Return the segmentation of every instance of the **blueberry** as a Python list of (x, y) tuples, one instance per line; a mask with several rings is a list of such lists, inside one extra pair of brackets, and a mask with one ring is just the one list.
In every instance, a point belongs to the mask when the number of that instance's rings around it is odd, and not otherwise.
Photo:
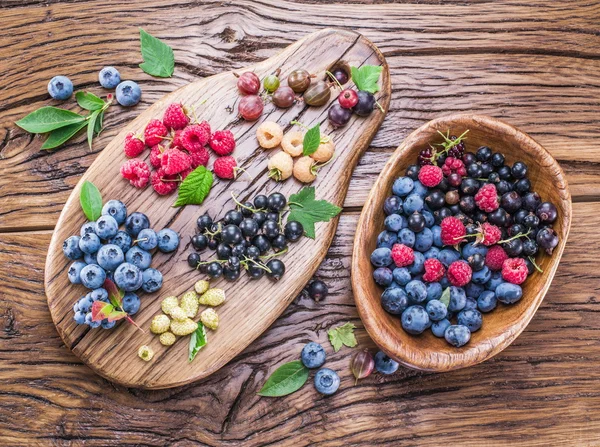
[(157, 247), (158, 243), (158, 239), (157, 235), (155, 231), (149, 228), (140, 231), (137, 236), (136, 240), (137, 246), (143, 250), (148, 251), (152, 250)]
[(371, 255), (370, 259), (372, 264), (376, 267), (386, 267), (392, 263), (391, 252), (389, 248), (382, 247), (374, 250)]
[(452, 312), (456, 312), (461, 310), (465, 307), (466, 303), (466, 295), (464, 289), (459, 287), (451, 286), (450, 289), (450, 299), (448, 307), (448, 310)]
[(123, 262), (125, 258), (123, 252), (119, 246), (112, 244), (108, 244), (101, 247), (97, 254), (97, 261), (100, 266), (104, 269), (108, 271), (113, 271)]
[(81, 282), (86, 288), (91, 289), (96, 289), (102, 286), (106, 278), (106, 271), (99, 266), (100, 265), (92, 264), (86, 266), (81, 270), (80, 275)]
[(447, 342), (452, 345), (456, 347), (460, 347), (466, 344), (470, 339), (471, 334), (469, 330), (466, 326), (462, 325), (450, 325), (446, 330), (444, 335)]
[(443, 290), (444, 290), (449, 287), (450, 287), (450, 283), (446, 276), (445, 276), (441, 278), (439, 282)]
[(318, 392), (324, 395), (331, 395), (335, 393), (338, 389), (340, 384), (340, 379), (336, 372), (330, 369), (326, 368), (321, 368), (316, 374), (314, 380), (315, 387)]
[(94, 264), (99, 265), (97, 259), (97, 252), (95, 253), (90, 254), (86, 253), (84, 255), (84, 262), (89, 265), (90, 264)]
[(408, 307), (408, 299), (407, 295), (403, 289), (398, 287), (393, 288), (387, 288), (381, 296), (381, 302), (382, 306), (388, 313), (396, 315), (401, 315), (404, 310)]
[(477, 300), (477, 306), (480, 311), (486, 313), (491, 311), (495, 308), (497, 304), (497, 300), (494, 292), (487, 290), (482, 292), (479, 296)]
[(446, 248), (441, 250), (438, 256), (438, 258), (442, 264), (446, 267), (447, 267), (454, 262), (459, 260), (460, 258), (460, 253), (454, 249)]
[(64, 76), (54, 76), (50, 81), (47, 88), (50, 95), (53, 99), (60, 100), (66, 100), (72, 95), (73, 91), (73, 85), (70, 79)]
[(127, 251), (125, 255), (125, 260), (129, 263), (133, 264), (141, 270), (149, 269), (152, 259), (152, 257), (150, 253), (136, 246), (134, 246)]
[(118, 103), (123, 106), (128, 107), (136, 105), (140, 101), (141, 95), (141, 90), (137, 83), (130, 81), (125, 81), (118, 84), (116, 88), (116, 98)]
[(80, 236), (71, 236), (65, 240), (62, 247), (64, 255), (71, 260), (75, 260), (79, 259), (83, 256), (83, 252), (80, 250), (79, 246)]
[(395, 361), (386, 355), (383, 351), (378, 351), (374, 357), (375, 369), (379, 372), (383, 374), (389, 375), (395, 373), (400, 365)]
[(80, 275), (81, 271), (87, 264), (81, 261), (76, 261), (71, 264), (71, 265), (68, 270), (68, 277), (69, 281), (73, 284), (80, 284), (81, 282)]
[(466, 296), (472, 298), (477, 299), (481, 293), (486, 289), (483, 285), (472, 283), (474, 282), (469, 282), (464, 288)]
[(114, 279), (116, 284), (122, 289), (126, 292), (130, 292), (134, 291), (138, 289), (142, 286), (143, 280), (141, 271), (138, 267), (128, 262), (125, 262), (118, 266), (114, 273)]
[(476, 299), (468, 297), (467, 296), (465, 306), (463, 309), (463, 311), (471, 309), (472, 310), (476, 310), (477, 308), (477, 303)]
[(396, 179), (392, 187), (392, 191), (395, 196), (404, 197), (408, 196), (414, 188), (414, 182), (411, 178), (407, 177), (401, 177)]
[(415, 251), (414, 254), (414, 259), (413, 264), (411, 264), (408, 268), (409, 272), (413, 275), (417, 275), (424, 272), (424, 263), (425, 259), (422, 253)]
[(416, 234), (416, 239), (414, 247), (417, 250), (423, 253), (427, 251), (432, 247), (433, 243), (433, 235), (432, 231), (428, 228), (424, 228), (422, 231)]
[(401, 319), (401, 325), (405, 331), (411, 334), (420, 334), (428, 328), (431, 324), (429, 316), (425, 309), (421, 306), (417, 305), (409, 306), (402, 314)]
[(74, 315), (74, 320), (76, 323), (77, 324), (82, 325), (80, 324), (85, 324), (85, 320), (86, 314), (80, 311), (76, 311)]
[(94, 301), (89, 293), (88, 294), (82, 297), (78, 300), (78, 310), (83, 313), (85, 314), (91, 311), (92, 306)]
[(416, 211), (420, 211), (423, 209), (424, 201), (419, 195), (415, 194), (410, 194), (404, 201), (403, 206), (404, 214), (409, 215)]
[(435, 219), (433, 215), (429, 210), (423, 209), (421, 212), (425, 220), (425, 225), (427, 228), (431, 228), (435, 223)]
[(482, 325), (482, 314), (478, 310), (474, 309), (467, 309), (460, 311), (457, 317), (458, 324), (465, 326), (469, 329), (470, 332), (474, 332), (480, 329)]
[(408, 228), (404, 228), (398, 232), (398, 242), (411, 248), (414, 247), (416, 240), (416, 236), (414, 232)]
[(504, 282), (503, 278), (502, 277), (501, 272), (497, 271), (499, 272), (493, 272), (490, 279), (485, 285), (486, 290), (495, 291), (496, 287)]
[(101, 321), (101, 327), (104, 329), (111, 329), (116, 325), (116, 321), (108, 321), (108, 319), (105, 319)]
[(444, 246), (443, 245), (441, 237), (441, 227), (437, 225), (434, 225), (431, 229), (433, 237), (433, 243), (436, 247), (440, 248)]
[(490, 269), (486, 266), (484, 266), (481, 270), (473, 272), (472, 275), (472, 282), (476, 284), (482, 285), (486, 283), (486, 282), (490, 280), (492, 273)]
[(81, 237), (79, 241), (79, 247), (81, 251), (85, 253), (90, 254), (96, 253), (99, 249), (101, 245), (100, 238), (94, 233), (87, 233)]
[(520, 300), (522, 296), (522, 290), (520, 286), (515, 284), (507, 283), (502, 283), (495, 288), (495, 293), (497, 300), (505, 304), (512, 304)]
[(440, 250), (436, 247), (431, 247), (431, 248), (423, 253), (425, 260), (434, 258), (437, 259), (440, 253)]
[(82, 237), (86, 234), (91, 233), (95, 234), (95, 222), (87, 222), (81, 227), (80, 232), (80, 236)]
[(437, 300), (442, 296), (443, 290), (441, 284), (438, 282), (434, 282), (432, 283), (428, 283), (426, 284), (427, 294), (426, 301)]
[(125, 228), (128, 234), (133, 237), (137, 237), (141, 230), (145, 229), (150, 227), (150, 223), (148, 218), (145, 214), (138, 212), (134, 212), (126, 218), (125, 224)]
[(179, 237), (177, 233), (169, 228), (161, 229), (157, 234), (158, 238), (158, 248), (161, 252), (166, 253), (173, 252), (178, 248), (179, 244)]
[(130, 315), (132, 315), (138, 312), (140, 308), (141, 302), (139, 297), (135, 293), (129, 292), (124, 295), (123, 300), (123, 310)]
[(426, 309), (428, 315), (431, 321), (439, 321), (447, 317), (447, 308), (445, 304), (438, 300), (432, 300), (427, 302)]
[(109, 240), (109, 243), (119, 246), (124, 253), (128, 251), (132, 244), (132, 240), (130, 235), (126, 232), (121, 230), (120, 229), (114, 237)]
[(384, 230), (378, 235), (377, 240), (377, 248), (383, 247), (390, 248), (396, 243), (398, 238), (397, 233), (395, 233)]
[(396, 214), (390, 214), (385, 218), (384, 223), (386, 230), (396, 233), (406, 226), (406, 218), (400, 215)]
[(109, 302), (109, 299), (107, 290), (101, 287), (93, 290), (89, 293), (90, 298), (94, 301), (98, 301)]
[(324, 348), (320, 344), (313, 342), (308, 342), (303, 348), (301, 352), (301, 360), (304, 366), (308, 368), (319, 368), (325, 363), (326, 359), (326, 354)]
[(429, 191), (429, 189), (423, 185), (420, 181), (416, 180), (418, 181), (414, 181), (414, 187), (412, 193), (418, 195), (421, 199), (425, 198)]
[(471, 242), (467, 244), (462, 248), (462, 255), (463, 259), (467, 259), (472, 256), (476, 254), (480, 254), (485, 257), (487, 253), (488, 248), (482, 245), (476, 245), (475, 246), (473, 242)]
[(92, 328), (97, 328), (101, 325), (101, 321), (92, 321), (92, 316), (91, 312), (87, 312), (85, 316), (85, 324), (89, 325), (91, 329)]
[(119, 225), (123, 224), (125, 222), (127, 215), (127, 209), (124, 203), (118, 200), (110, 200), (104, 204), (101, 214), (104, 215), (109, 215), (113, 217)]
[(444, 337), (445, 332), (447, 328), (451, 325), (451, 323), (448, 319), (444, 319), (439, 321), (433, 322), (431, 328), (432, 332), (435, 336), (440, 338)]
[(373, 273), (373, 277), (376, 283), (385, 287), (391, 284), (393, 280), (392, 272), (389, 268), (385, 267), (378, 267)]
[(142, 287), (145, 292), (152, 293), (158, 290), (162, 287), (163, 279), (161, 272), (155, 269), (151, 268), (147, 268), (142, 272), (142, 276), (143, 280)]
[(425, 285), (423, 282), (416, 280), (412, 280), (406, 285), (405, 289), (406, 293), (411, 301), (411, 302), (416, 303), (421, 303), (425, 301), (427, 297), (427, 290)]
[(112, 89), (116, 88), (121, 81), (120, 74), (114, 67), (110, 66), (105, 66), (99, 73), (99, 82), (101, 86), (108, 89)]
[(410, 273), (407, 268), (401, 267), (403, 268), (395, 268), (392, 272), (393, 276), (393, 280), (397, 283), (402, 286), (404, 286), (411, 280), (411, 276)]
[(386, 215), (391, 215), (389, 214), (397, 213), (402, 211), (402, 205), (403, 203), (401, 198), (393, 195), (385, 199), (384, 206), (383, 208)]

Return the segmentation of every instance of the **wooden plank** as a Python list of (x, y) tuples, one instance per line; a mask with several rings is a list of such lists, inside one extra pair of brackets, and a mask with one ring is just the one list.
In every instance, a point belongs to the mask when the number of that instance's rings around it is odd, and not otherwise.
[[(12, 423), (0, 425), (0, 441), (3, 445), (84, 443), (95, 446), (138, 444), (157, 446), (179, 443), (205, 445), (311, 445), (403, 445), (438, 446), (443, 436), (444, 443), (469, 446), (488, 445), (594, 445), (600, 442), (600, 325), (597, 284), (600, 280), (595, 253), (600, 249), (596, 226), (600, 203), (575, 204), (572, 231), (561, 264), (548, 294), (528, 328), (511, 346), (488, 362), (464, 370), (442, 374), (425, 373), (401, 368), (395, 375), (385, 377), (375, 373), (355, 386), (349, 367), (350, 358), (358, 349), (343, 348), (335, 355), (327, 341), (326, 329), (350, 321), (356, 324), (360, 348), (375, 349), (361, 325), (351, 295), (349, 271), (352, 242), (359, 214), (343, 213), (334, 242), (316, 275), (328, 284), (332, 293), (320, 304), (300, 295), (268, 331), (219, 372), (195, 385), (160, 391), (143, 391), (114, 386), (80, 363), (62, 344), (46, 308), (43, 286), (44, 256), (52, 233), (0, 234), (0, 319), (3, 329), (0, 338), (0, 419)], [(334, 397), (321, 398), (310, 383), (294, 395), (278, 399), (257, 398), (256, 394), (266, 378), (280, 363), (296, 359), (304, 343), (313, 340), (323, 343), (328, 354), (327, 366), (339, 371), (342, 379), (341, 389)]]

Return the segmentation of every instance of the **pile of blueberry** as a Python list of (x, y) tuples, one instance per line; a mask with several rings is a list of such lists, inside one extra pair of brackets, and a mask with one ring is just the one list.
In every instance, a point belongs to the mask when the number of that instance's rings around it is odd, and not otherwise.
[[(262, 195), (256, 196), (253, 202), (240, 203), (236, 208), (227, 211), (223, 219), (215, 223), (207, 213), (197, 219), (198, 233), (192, 237), (191, 243), (195, 250), (202, 251), (208, 248), (216, 251), (217, 259), (202, 261), (198, 252), (192, 252), (188, 257), (188, 265), (213, 279), (223, 276), (226, 280), (233, 281), (238, 279), (243, 267), (251, 279), (258, 279), (265, 275), (274, 280), (279, 280), (285, 272), (284, 262), (274, 257), (287, 251), (289, 242), (296, 242), (304, 235), (304, 229), (301, 223), (289, 220), (282, 226), (282, 216), (288, 200), (280, 193), (274, 193), (268, 196)], [(267, 254), (272, 249), (273, 253)]]
[(391, 195), (384, 202), (385, 230), (378, 235), (376, 248), (371, 255), (374, 280), (385, 289), (381, 297), (381, 305), (387, 312), (401, 317), (401, 325), (409, 334), (419, 334), (430, 328), (435, 336), (445, 338), (447, 342), (457, 347), (463, 346), (482, 325), (482, 314), (492, 311), (498, 303), (512, 304), (520, 300), (522, 293), (521, 284), (539, 268), (535, 257), (543, 253), (550, 255), (558, 243), (558, 236), (551, 226), (557, 220), (557, 209), (552, 203), (542, 201), (539, 194), (532, 190), (525, 163), (518, 161), (511, 165), (506, 162), (504, 155), (485, 146), (481, 147), (474, 153), (465, 151), (464, 134), (457, 138), (445, 136), (443, 143), (421, 152), (417, 164), (409, 166), (405, 175), (394, 182)]
[[(152, 251), (157, 248), (161, 252), (167, 253), (175, 251), (179, 245), (179, 235), (174, 231), (167, 228), (156, 232), (151, 229), (148, 217), (144, 213), (134, 212), (128, 216), (126, 206), (119, 200), (110, 200), (103, 206), (101, 216), (94, 222), (87, 222), (81, 228), (80, 235), (71, 236), (63, 242), (63, 254), (73, 262), (68, 269), (68, 278), (72, 284), (81, 284), (92, 291), (80, 298), (74, 305), (74, 319), (77, 324), (86, 324), (93, 328), (101, 326), (106, 329), (112, 328), (116, 323), (105, 320), (101, 322), (92, 321), (91, 309), (94, 302), (99, 300), (109, 302), (107, 291), (102, 287), (106, 279), (111, 279), (126, 293), (123, 299), (123, 311), (134, 315), (140, 308), (140, 299), (135, 292), (140, 289), (149, 293), (155, 292), (161, 288), (163, 281), (162, 273), (151, 267)], [(124, 223), (124, 231), (118, 228)]]

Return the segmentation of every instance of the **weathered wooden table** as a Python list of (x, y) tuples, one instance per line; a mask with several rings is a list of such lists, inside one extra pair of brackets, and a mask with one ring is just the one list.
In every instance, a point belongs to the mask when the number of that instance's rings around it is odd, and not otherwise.
[[(371, 0), (344, 5), (310, 1), (163, 2), (154, 0), (64, 2), (0, 1), (2, 73), (0, 77), (0, 348), (0, 445), (367, 445), (600, 445), (600, 327), (599, 282), (600, 151), (597, 146), (600, 135), (600, 3), (579, 1), (495, 2), (406, 2), (392, 4)], [(224, 368), (204, 381), (181, 388), (152, 392), (118, 387), (94, 374), (64, 347), (50, 319), (43, 287), (43, 270), (48, 243), (60, 210), (77, 180), (111, 138), (142, 109), (170, 91), (193, 80), (261, 60), (308, 33), (326, 26), (352, 28), (365, 34), (384, 52), (392, 72), (393, 96), (389, 116), (355, 171), (335, 240), (318, 273), (333, 293), (322, 303), (300, 296), (266, 333)], [(574, 216), (569, 243), (551, 290), (528, 328), (509, 348), (488, 362), (465, 370), (439, 375), (401, 369), (390, 378), (375, 374), (355, 386), (348, 365), (353, 351), (345, 347), (328, 361), (342, 376), (341, 390), (331, 398), (319, 397), (311, 385), (286, 398), (268, 399), (255, 396), (267, 375), (279, 364), (296, 358), (302, 345), (311, 339), (326, 342), (326, 328), (349, 320), (357, 325), (360, 346), (374, 349), (356, 314), (348, 276), (354, 228), (368, 190), (384, 161), (409, 132), (431, 118), (457, 111), (471, 111), (502, 118), (530, 133), (559, 160), (568, 177), (574, 202)], [(40, 141), (14, 126), (14, 121), (49, 101), (44, 89), (49, 78), (59, 73), (70, 75), (78, 88), (97, 89), (97, 71), (105, 64), (118, 66), (124, 78), (138, 80), (144, 92), (142, 104), (133, 110), (114, 108), (106, 116), (107, 127), (90, 152), (82, 137), (53, 153), (40, 153)], [(138, 26), (142, 26), (174, 47), (177, 64), (173, 79), (151, 79), (139, 70)]]

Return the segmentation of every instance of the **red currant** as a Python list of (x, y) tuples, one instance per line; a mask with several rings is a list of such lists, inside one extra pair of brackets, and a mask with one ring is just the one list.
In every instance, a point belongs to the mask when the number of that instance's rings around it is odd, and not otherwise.
[(352, 89), (344, 89), (338, 97), (338, 101), (341, 107), (348, 109), (353, 108), (358, 102), (358, 95), (356, 91)]

